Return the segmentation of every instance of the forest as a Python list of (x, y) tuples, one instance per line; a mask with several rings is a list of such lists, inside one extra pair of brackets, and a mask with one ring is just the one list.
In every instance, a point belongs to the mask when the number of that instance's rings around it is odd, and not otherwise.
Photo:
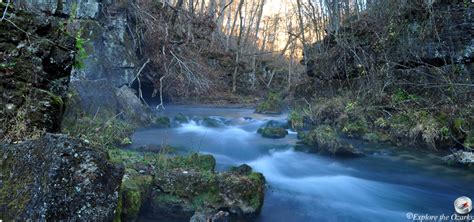
[(0, 9), (0, 221), (226, 221), (286, 222), (292, 221), (471, 221), (474, 173), (474, 1), (468, 0), (1, 0)]

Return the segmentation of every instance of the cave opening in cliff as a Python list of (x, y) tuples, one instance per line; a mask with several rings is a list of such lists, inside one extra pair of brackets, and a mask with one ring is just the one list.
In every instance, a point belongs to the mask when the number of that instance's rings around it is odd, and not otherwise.
[[(140, 82), (136, 80), (132, 83), (131, 88), (135, 90), (137, 92), (137, 96), (141, 97), (140, 99), (144, 100), (147, 104), (151, 106), (155, 106), (161, 103), (159, 89), (155, 89), (155, 88), (154, 84), (150, 81), (141, 79)], [(164, 95), (163, 98), (163, 102), (167, 102), (168, 100)]]

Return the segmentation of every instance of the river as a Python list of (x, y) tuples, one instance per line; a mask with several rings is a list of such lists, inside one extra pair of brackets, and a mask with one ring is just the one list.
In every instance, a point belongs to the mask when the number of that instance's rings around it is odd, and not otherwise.
[(431, 152), (416, 150), (412, 148), (396, 148), (388, 144), (368, 144), (362, 141), (354, 140), (349, 141), (362, 150), (367, 156), (353, 159), (342, 159), (297, 151), (293, 150), (297, 142), (296, 133), (292, 132), (284, 139), (266, 139), (256, 133), (257, 129), (269, 120), (286, 121), (286, 115), (265, 115), (255, 114), (253, 109), (213, 108), (186, 106), (167, 106), (163, 114), (172, 117), (179, 113), (192, 117), (211, 117), (220, 121), (223, 126), (216, 128), (205, 127), (198, 121), (193, 121), (167, 129), (156, 129), (152, 128), (139, 130), (133, 135), (134, 147), (150, 144), (168, 144), (178, 148), (179, 153), (199, 152), (214, 155), (217, 161), (217, 171), (225, 170), (230, 167), (246, 163), (256, 171), (263, 173), (267, 182), (265, 200), (261, 214), (255, 221), (267, 222), (346, 221), (412, 221), (407, 218), (407, 213), (437, 215), (450, 215), (454, 212), (453, 203), (456, 198), (462, 196), (474, 197), (474, 171), (446, 166), (440, 164), (439, 157)]

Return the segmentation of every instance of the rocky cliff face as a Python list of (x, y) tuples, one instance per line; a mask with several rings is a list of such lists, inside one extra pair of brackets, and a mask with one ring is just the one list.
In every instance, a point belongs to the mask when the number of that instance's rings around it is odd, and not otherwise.
[(52, 17), (16, 12), (7, 19), (1, 22), (0, 41), (0, 84), (1, 99), (0, 122), (1, 126), (0, 137), (9, 141), (19, 140), (45, 132), (58, 132), (64, 108), (64, 100), (66, 96), (70, 73), (74, 63), (75, 39), (67, 35), (61, 27), (60, 20)]
[[(84, 42), (84, 54), (81, 60), (81, 67), (73, 69), (71, 77), (71, 100), (77, 102), (67, 106), (67, 119), (83, 115), (93, 116), (98, 114), (105, 118), (111, 118), (115, 116), (128, 122), (140, 124), (146, 124), (152, 122), (150, 113), (137, 97), (137, 92), (125, 88), (118, 90), (123, 86), (128, 85), (134, 80), (141, 65), (138, 56), (140, 45), (138, 37), (135, 33), (136, 29), (133, 18), (130, 14), (131, 3), (127, 1), (108, 1), (86, 0), (65, 1), (53, 0), (32, 0), (23, 2), (16, 2), (17, 6), (30, 11), (35, 11), (48, 14), (59, 14), (70, 18), (70, 25)], [(125, 105), (118, 95), (122, 96), (126, 90), (128, 95)], [(91, 96), (100, 94), (109, 95), (108, 100), (101, 100), (102, 98)], [(87, 91), (82, 90), (87, 87)], [(123, 109), (125, 107), (130, 109)]]
[(105, 221), (113, 219), (118, 199), (118, 191), (124, 170), (110, 163), (106, 153), (84, 141), (57, 134), (44, 134), (48, 132), (59, 132), (64, 111), (64, 102), (68, 97), (69, 78), (75, 61), (76, 39), (67, 32), (63, 25), (65, 20), (59, 17), (22, 12), (9, 8), (7, 20), (0, 21), (0, 125), (0, 217), (4, 220), (28, 220)]

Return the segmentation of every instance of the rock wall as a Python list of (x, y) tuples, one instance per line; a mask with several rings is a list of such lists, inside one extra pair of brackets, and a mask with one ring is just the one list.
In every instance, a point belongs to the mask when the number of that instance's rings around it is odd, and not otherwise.
[(3, 20), (0, 24), (0, 91), (1, 97), (0, 104), (1, 108), (0, 113), (0, 139), (11, 141), (22, 140), (26, 137), (43, 132), (58, 132), (64, 108), (64, 100), (66, 96), (69, 78), (74, 62), (75, 39), (67, 35), (61, 28), (59, 19), (41, 15), (34, 15), (21, 12), (14, 12), (10, 10), (9, 22)]
[[(121, 87), (130, 85), (135, 80), (135, 76), (141, 66), (138, 53), (140, 45), (134, 33), (136, 29), (133, 19), (129, 14), (132, 7), (132, 2), (123, 0), (113, 1), (87, 0), (29, 0), (16, 2), (18, 6), (28, 10), (39, 11), (48, 14), (61, 14), (69, 17), (73, 24), (67, 24), (75, 28), (81, 38), (85, 41), (84, 47), (85, 55), (81, 62), (82, 66), (73, 70), (71, 77), (71, 94), (73, 103), (68, 105), (65, 118), (74, 118), (84, 114), (93, 116), (98, 114), (105, 118), (111, 118), (117, 115), (121, 119), (131, 123), (143, 125), (149, 124), (152, 118), (149, 108), (144, 106), (138, 98), (136, 92)], [(100, 100), (108, 95), (107, 100)], [(125, 101), (121, 96), (127, 96)]]
[(32, 0), (19, 0), (14, 2), (15, 6), (19, 7), (19, 8), (38, 13), (39, 12), (45, 12), (49, 14), (69, 14), (76, 13), (76, 16), (80, 18), (94, 18), (98, 16), (99, 10), (99, 1), (93, 0)]
[[(109, 162), (107, 153), (82, 140), (63, 135), (46, 133), (50, 132), (59, 132), (64, 111), (64, 100), (68, 99), (69, 78), (75, 61), (76, 41), (64, 26), (65, 18), (40, 14), (32, 14), (9, 8), (7, 19), (0, 22), (0, 125), (0, 219), (10, 221), (25, 221), (29, 220), (40, 221), (58, 220), (73, 221), (111, 221), (114, 217), (118, 201), (118, 193), (124, 170)], [(0, 9), (4, 11), (3, 4)]]

